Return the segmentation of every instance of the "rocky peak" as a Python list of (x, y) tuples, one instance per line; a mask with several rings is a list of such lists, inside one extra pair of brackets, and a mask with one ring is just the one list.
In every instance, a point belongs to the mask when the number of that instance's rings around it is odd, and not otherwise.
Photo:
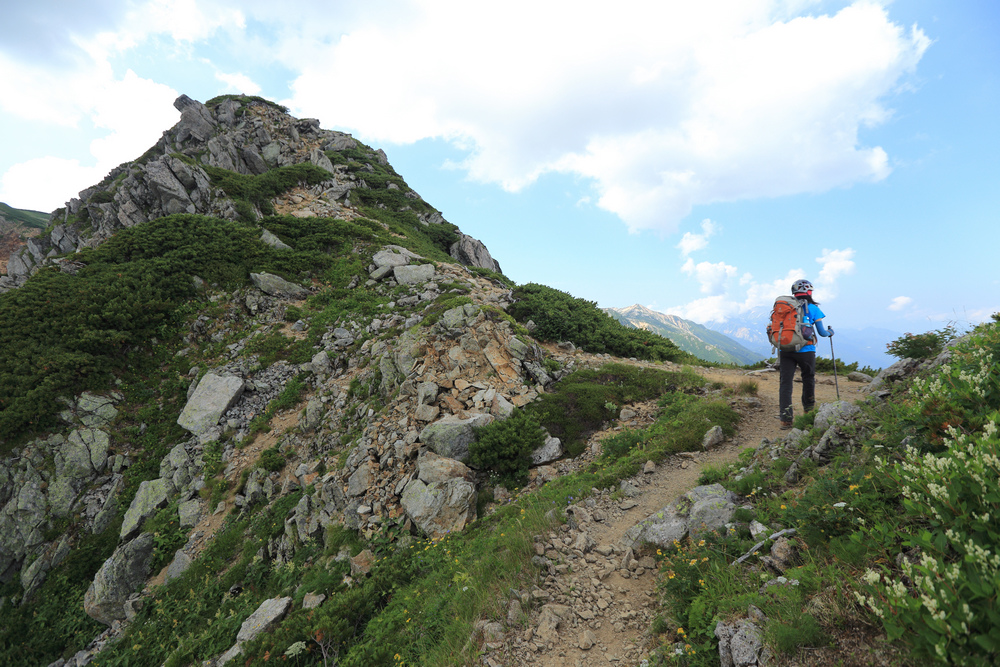
[[(330, 177), (312, 188), (313, 194), (330, 204), (325, 211), (313, 211), (314, 215), (358, 216), (357, 201), (350, 198), (351, 190), (376, 187), (350, 173), (346, 166), (351, 159), (364, 159), (381, 166), (389, 165), (384, 151), (366, 148), (347, 133), (321, 129), (319, 119), (294, 119), (283, 107), (259, 98), (225, 96), (204, 104), (182, 94), (173, 105), (182, 113), (178, 124), (163, 133), (161, 139), (140, 158), (115, 168), (101, 183), (86, 189), (52, 214), (50, 230), (10, 256), (6, 276), (0, 276), (0, 292), (20, 286), (43, 265), (64, 264), (65, 257), (86, 247), (95, 247), (121, 229), (176, 213), (200, 214), (233, 220), (249, 215), (259, 220), (264, 215), (257, 204), (249, 211), (215, 185), (207, 169), (224, 169), (238, 174), (259, 176), (277, 168), (309, 163), (328, 172)], [(463, 264), (499, 271), (499, 265), (481, 242), (459, 232), (459, 240), (453, 243), (449, 253)], [(448, 223), (438, 211), (418, 213), (423, 225), (436, 225)], [(404, 197), (421, 202), (419, 194), (405, 188)], [(401, 189), (396, 183), (388, 182), (386, 189)]]

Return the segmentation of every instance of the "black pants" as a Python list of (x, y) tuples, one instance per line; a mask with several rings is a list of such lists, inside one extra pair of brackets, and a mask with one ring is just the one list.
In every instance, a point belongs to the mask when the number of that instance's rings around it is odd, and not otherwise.
[(794, 376), (796, 368), (800, 369), (802, 380), (802, 404), (805, 412), (812, 410), (815, 402), (815, 352), (797, 352), (779, 351), (780, 367), (779, 412), (782, 421), (790, 422), (793, 418), (792, 400)]

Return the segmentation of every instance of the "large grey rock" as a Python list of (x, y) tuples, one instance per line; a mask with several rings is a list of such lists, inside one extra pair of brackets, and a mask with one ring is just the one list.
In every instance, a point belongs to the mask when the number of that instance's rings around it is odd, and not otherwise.
[(120, 535), (121, 539), (127, 539), (139, 530), (144, 521), (168, 504), (167, 480), (161, 479), (142, 482), (125, 515), (121, 528)]
[(193, 499), (178, 504), (179, 525), (183, 528), (189, 528), (196, 525), (200, 517), (201, 511), (200, 507), (201, 503), (198, 499)]
[(74, 480), (88, 480), (96, 473), (103, 471), (106, 465), (109, 440), (107, 433), (94, 429), (85, 428), (74, 430), (70, 435), (66, 442), (61, 445), (55, 454), (56, 477), (67, 478)]
[(466, 463), (469, 457), (469, 446), (475, 439), (474, 428), (487, 425), (493, 421), (493, 416), (488, 414), (478, 414), (465, 420), (453, 415), (447, 416), (425, 427), (420, 433), (420, 441), (437, 454)]
[(432, 538), (442, 538), (450, 532), (459, 532), (476, 518), (476, 493), (474, 485), (465, 479), (456, 478), (443, 482), (435, 482), (428, 484), (419, 479), (411, 480), (406, 486), (402, 494), (401, 505), (407, 515), (425, 534)]
[(283, 242), (275, 235), (267, 229), (263, 229), (261, 240), (266, 244), (280, 250), (291, 250), (292, 248)]
[(494, 260), (485, 246), (482, 242), (470, 236), (460, 233), (459, 239), (449, 248), (449, 254), (463, 264), (470, 266), (484, 268), (501, 273), (500, 264)]
[(142, 587), (150, 573), (150, 567), (154, 544), (154, 536), (150, 533), (143, 533), (133, 540), (118, 547), (109, 559), (102, 565), (84, 596), (84, 610), (90, 617), (109, 626), (116, 620), (123, 620), (127, 617), (123, 606), (130, 595)]
[(242, 624), (237, 636), (236, 643), (216, 660), (215, 664), (219, 667), (226, 665), (242, 653), (242, 645), (255, 638), (260, 634), (273, 628), (285, 615), (291, 606), (292, 597), (283, 597), (265, 600), (251, 616)]
[(720, 667), (752, 667), (767, 663), (758, 661), (764, 647), (763, 642), (763, 634), (759, 627), (747, 619), (741, 619), (732, 623), (718, 622), (714, 632), (719, 641)]
[(83, 392), (77, 400), (75, 406), (77, 415), (82, 423), (86, 426), (96, 428), (108, 425), (117, 416), (118, 412), (114, 405), (114, 401), (111, 397), (97, 395), (90, 392)]
[(217, 123), (206, 106), (182, 93), (174, 102), (174, 107), (181, 112), (181, 120), (173, 129), (178, 142), (182, 142), (192, 137), (202, 142), (207, 141), (214, 133)]
[(627, 531), (622, 540), (623, 546), (630, 548), (645, 543), (661, 547), (670, 547), (675, 540), (680, 540), (690, 533), (693, 536), (722, 527), (730, 521), (735, 510), (737, 497), (718, 484), (696, 487)]
[(706, 432), (703, 438), (702, 447), (706, 450), (710, 450), (715, 448), (722, 444), (725, 440), (725, 435), (721, 426), (716, 425)]
[(422, 284), (428, 282), (434, 278), (435, 272), (435, 267), (431, 264), (422, 264), (420, 265), (415, 265), (397, 266), (393, 268), (394, 277), (399, 284)]
[(824, 431), (836, 423), (844, 423), (850, 420), (850, 418), (861, 411), (857, 406), (842, 400), (833, 402), (820, 404), (814, 422), (814, 427)]
[(363, 462), (350, 477), (348, 481), (348, 489), (347, 494), (351, 497), (357, 497), (365, 494), (370, 486), (372, 480), (372, 476), (369, 468), (367, 462)]
[(309, 290), (299, 285), (290, 282), (284, 279), (279, 276), (267, 273), (251, 273), (250, 276), (256, 287), (265, 293), (279, 298), (304, 299), (310, 295)]
[(281, 620), (290, 608), (292, 601), (290, 596), (265, 600), (251, 616), (242, 624), (237, 636), (237, 643), (242, 644), (252, 640), (262, 633), (271, 629), (277, 622)]
[(419, 258), (419, 256), (406, 249), (399, 246), (387, 246), (373, 256), (373, 262), (377, 268), (387, 268), (391, 269), (400, 266), (405, 266), (409, 264), (410, 260)]
[(177, 550), (174, 557), (169, 565), (165, 576), (164, 583), (168, 583), (173, 580), (179, 578), (190, 566), (192, 562), (191, 557), (182, 550)]
[(920, 361), (912, 358), (904, 358), (896, 362), (890, 366), (881, 370), (867, 387), (861, 390), (868, 393), (874, 393), (888, 389), (891, 384), (915, 372), (920, 365)]
[(542, 446), (532, 452), (531, 457), (531, 461), (533, 466), (543, 465), (559, 459), (564, 453), (564, 449), (559, 439), (551, 436), (547, 436)]
[(428, 484), (437, 482), (445, 483), (452, 479), (459, 478), (473, 481), (473, 475), (472, 470), (458, 460), (440, 456), (430, 451), (423, 451), (417, 461), (418, 479)]
[(177, 421), (179, 425), (196, 435), (200, 435), (217, 425), (221, 417), (242, 395), (245, 385), (243, 379), (232, 376), (224, 376), (208, 373), (201, 380), (182, 411)]
[(318, 397), (313, 397), (308, 402), (304, 412), (304, 417), (301, 423), (301, 427), (304, 432), (309, 433), (315, 431), (319, 426), (325, 413), (324, 407), (322, 402)]

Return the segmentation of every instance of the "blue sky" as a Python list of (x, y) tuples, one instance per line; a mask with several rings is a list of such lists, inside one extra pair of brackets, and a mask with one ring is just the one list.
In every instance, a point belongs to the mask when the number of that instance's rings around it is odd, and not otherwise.
[(1000, 6), (991, 0), (863, 2), (753, 0), (604, 2), (470, 1), (363, 2), (176, 0), (42, 0), (0, 5), (0, 200), (18, 208), (52, 211), (122, 162), (137, 158), (180, 116), (171, 103), (181, 93), (202, 101), (223, 93), (259, 94), (382, 149), (411, 186), (465, 232), (482, 240), (512, 280), (546, 284), (609, 307), (641, 304), (709, 324), (769, 303), (799, 277), (812, 279), (831, 325), (915, 332), (982, 321), (1000, 309), (996, 220), (1000, 195)]

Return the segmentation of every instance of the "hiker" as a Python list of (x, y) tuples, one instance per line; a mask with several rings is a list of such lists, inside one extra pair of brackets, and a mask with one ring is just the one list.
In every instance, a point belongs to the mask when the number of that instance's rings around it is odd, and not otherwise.
[[(805, 412), (812, 410), (815, 402), (815, 359), (816, 355), (815, 338), (808, 344), (803, 346), (797, 351), (779, 350), (780, 376), (779, 403), (780, 429), (785, 430), (792, 428), (793, 411), (792, 406), (793, 383), (796, 366), (800, 369), (802, 380), (802, 404)], [(805, 302), (803, 325), (810, 326), (821, 336), (828, 337), (834, 334), (832, 327), (826, 327), (822, 320), (825, 316), (818, 304), (812, 297), (813, 285), (807, 280), (802, 279), (794, 282), (791, 288), (793, 296), (801, 302)]]

